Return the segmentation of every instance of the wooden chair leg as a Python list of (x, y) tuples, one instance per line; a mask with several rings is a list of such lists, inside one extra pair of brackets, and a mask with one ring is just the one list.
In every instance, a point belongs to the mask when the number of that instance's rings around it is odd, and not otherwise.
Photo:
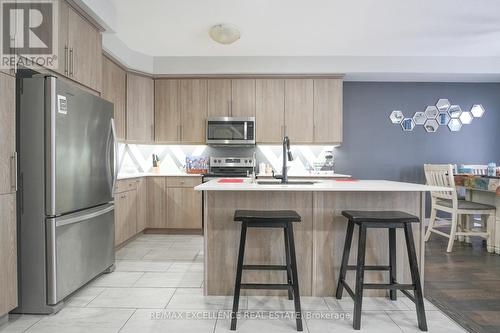
[(412, 228), (411, 224), (406, 224), (404, 229), (405, 233), (405, 238), (406, 242), (411, 275), (413, 283), (415, 287), (414, 295), (417, 314), (418, 324), (419, 328), (423, 331), (427, 331), (427, 324), (424, 304), (423, 295), (418, 267), (417, 257), (414, 242)]
[(356, 331), (360, 329), (361, 318), (362, 304), (363, 295), (364, 273), (365, 260), (366, 240), (366, 233), (367, 231), (366, 226), (361, 225), (359, 228), (358, 251), (357, 258), (356, 281), (355, 292), (354, 308), (353, 315), (353, 327)]
[(233, 299), (233, 305), (231, 317), (231, 323), (230, 330), (236, 330), (237, 319), (237, 315), (239, 306), (239, 301), (241, 289), (241, 283), (243, 266), (245, 247), (247, 227), (247, 223), (243, 221), (241, 229), (240, 243), (238, 257), (236, 276), (235, 287)]
[(455, 240), (456, 233), (458, 221), (458, 215), (455, 211), (452, 215), (451, 228), (448, 245), (447, 248), (447, 252), (452, 252), (453, 245)]
[[(397, 269), (396, 262), (396, 250), (397, 252), (396, 245), (396, 228), (389, 228), (389, 264), (390, 268), (389, 271), (390, 279), (390, 283), (392, 284), (396, 283), (397, 279), (396, 274)], [(390, 299), (393, 300), (397, 300), (397, 290), (390, 290)]]
[(303, 331), (302, 318), (299, 289), (298, 270), (296, 260), (295, 246), (294, 239), (293, 228), (291, 224), (292, 223), (288, 223), (286, 230), (288, 237), (289, 242), (290, 254), (292, 273), (294, 303), (296, 320), (297, 331)]
[[(287, 270), (287, 280), (288, 284), (292, 284), (292, 276), (290, 260), (290, 250), (287, 232), (286, 226), (283, 231), (284, 231), (284, 237), (285, 255), (285, 259)], [(293, 293), (289, 288), (288, 290), (288, 298), (289, 300), (293, 300)]]
[(426, 243), (429, 239), (436, 220), (437, 210), (435, 209), (431, 209), (431, 213), (429, 221), (428, 228), (426, 232), (424, 240), (425, 240)]
[(487, 245), (487, 250), (490, 254), (495, 252), (495, 229), (496, 219), (495, 214), (490, 214), (484, 217), (482, 215), (482, 219), (485, 219), (486, 226), (486, 229), (489, 235), (486, 241)]
[(338, 279), (336, 294), (336, 299), (342, 299), (343, 289), (342, 281), (345, 281), (346, 275), (352, 241), (354, 226), (353, 222), (349, 221), (347, 228), (342, 259), (340, 273)]
[[(457, 230), (460, 232), (464, 232), (465, 230), (466, 220), (465, 222), (466, 217), (465, 215), (459, 214), (458, 217)], [(460, 242), (464, 242), (465, 240), (465, 236), (460, 235), (454, 239), (457, 240)]]

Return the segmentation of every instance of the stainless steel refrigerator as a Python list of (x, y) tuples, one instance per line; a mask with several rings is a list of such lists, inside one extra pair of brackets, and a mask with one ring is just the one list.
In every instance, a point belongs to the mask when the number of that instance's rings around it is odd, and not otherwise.
[(19, 307), (13, 312), (48, 314), (60, 309), (64, 299), (102, 272), (112, 270), (114, 262), (114, 203), (113, 194), (116, 177), (116, 143), (113, 116), (113, 104), (52, 76), (42, 75), (26, 75), (17, 80), (17, 116), (18, 138), (17, 143), (19, 155), (18, 232)]

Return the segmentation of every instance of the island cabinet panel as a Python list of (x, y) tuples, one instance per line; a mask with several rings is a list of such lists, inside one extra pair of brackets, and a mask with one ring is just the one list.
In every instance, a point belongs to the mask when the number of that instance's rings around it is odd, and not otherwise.
[(230, 79), (209, 79), (208, 82), (208, 117), (226, 117), (231, 115), (231, 100), (232, 102), (231, 91), (232, 87)]
[[(205, 239), (206, 273), (205, 287), (208, 295), (232, 295), (234, 290), (234, 283), (241, 228), (241, 224), (233, 221), (235, 209), (256, 209), (260, 210), (289, 209), (295, 210), (302, 216), (302, 222), (293, 223), (297, 258), (299, 281), (301, 295), (311, 295), (312, 281), (312, 236), (313, 213), (312, 208), (312, 192), (212, 192), (205, 193)], [(285, 265), (284, 238), (283, 229), (251, 229), (247, 233), (247, 239), (245, 255), (245, 264), (266, 264)], [(285, 283), (286, 275), (281, 271), (245, 271), (242, 281), (256, 283)], [(246, 290), (241, 294), (254, 295), (286, 295), (284, 291)]]
[[(331, 296), (335, 294), (341, 262), (347, 226), (347, 219), (341, 215), (341, 210), (394, 210), (394, 207), (403, 207), (405, 212), (418, 216), (422, 216), (422, 203), (420, 193), (414, 192), (315, 192), (313, 204), (313, 228), (314, 232), (313, 245), (312, 296)], [(371, 229), (367, 232), (366, 259), (366, 265), (387, 265), (389, 261), (388, 236), (388, 229)], [(402, 283), (412, 283), (403, 229), (397, 229), (397, 282)], [(419, 259), (419, 267), (423, 267), (422, 257), (420, 251), (422, 242), (421, 238), (423, 227), (417, 223), (412, 225), (417, 255)], [(373, 271), (365, 271), (365, 281), (372, 283), (388, 283), (388, 277), (387, 272)], [(356, 265), (358, 237), (358, 228), (355, 227), (350, 256), (350, 265)], [(365, 290), (364, 295), (369, 296), (386, 296), (387, 291), (379, 290)], [(347, 274), (347, 281), (350, 286), (355, 287), (354, 274)], [(423, 275), (423, 269), (419, 272)]]
[(114, 104), (114, 119), (116, 131), (117, 140), (125, 140), (126, 136), (125, 134), (126, 128), (126, 72), (119, 66), (107, 57), (103, 56), (102, 69), (102, 91), (101, 96)]
[(147, 202), (147, 228), (167, 228), (167, 221), (166, 217), (167, 211), (167, 205), (166, 198), (167, 200), (166, 189), (166, 177), (148, 177), (147, 180), (148, 195)]
[(314, 105), (313, 101), (314, 91), (313, 79), (285, 79), (285, 134), (290, 137), (292, 143), (309, 143), (313, 142), (314, 134), (313, 125), (313, 117)]
[(285, 108), (285, 81), (282, 79), (258, 79), (256, 82), (256, 140), (260, 143), (279, 143), (282, 141), (284, 134)]
[(343, 105), (343, 83), (341, 79), (314, 79), (314, 143), (341, 143), (343, 136), (342, 130), (343, 126), (343, 119), (342, 115)]
[(233, 79), (232, 81), (231, 96), (232, 94), (231, 109), (231, 117), (255, 117), (256, 101), (255, 97), (256, 87), (256, 79)]
[(207, 92), (207, 80), (203, 79), (187, 79), (180, 81), (180, 113), (181, 127), (180, 131), (181, 141), (188, 143), (204, 143), (206, 135), (205, 132), (207, 113)]
[(127, 76), (127, 127), (127, 140), (139, 142), (150, 142), (154, 140), (154, 84), (152, 79), (144, 76), (128, 73)]
[(17, 290), (17, 248), (16, 215), (16, 193), (11, 194), (0, 195), (0, 282), (0, 317), (2, 317), (18, 305)]
[(155, 136), (155, 142), (180, 142), (181, 138), (179, 100), (179, 94), (180, 80), (157, 79), (154, 84), (155, 86), (155, 103), (154, 107)]

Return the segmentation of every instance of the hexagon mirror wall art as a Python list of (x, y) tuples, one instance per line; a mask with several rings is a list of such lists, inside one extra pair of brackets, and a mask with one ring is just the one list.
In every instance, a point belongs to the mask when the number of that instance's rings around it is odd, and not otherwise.
[(482, 105), (480, 104), (476, 104), (474, 105), (473, 105), (470, 111), (472, 113), (473, 117), (477, 118), (481, 118), (483, 115), (485, 111)]
[(414, 117), (413, 115), (413, 120), (416, 126), (417, 125), (424, 125), (427, 119), (425, 112), (415, 112)]
[(464, 125), (470, 125), (475, 118), (480, 118), (484, 115), (485, 111), (484, 107), (480, 104), (474, 104), (469, 111), (463, 111), (460, 105), (450, 103), (449, 99), (443, 98), (439, 98), (435, 105), (430, 105), (426, 107), (424, 111), (418, 111), (414, 113), (413, 117), (405, 117), (403, 112), (400, 110), (393, 110), (389, 116), (391, 123), (400, 125), (403, 131), (408, 132), (413, 132), (416, 126), (423, 126), (424, 130), (429, 133), (437, 132), (440, 126), (446, 126), (452, 132), (457, 132), (461, 130)]
[(471, 112), (467, 111), (463, 111), (459, 118), (462, 124), (465, 125), (471, 124), (474, 118)]
[(458, 105), (451, 105), (449, 108), (448, 112), (451, 118), (458, 119), (462, 113), (461, 107)]
[(448, 99), (439, 99), (436, 104), (437, 109), (441, 112), (447, 112), (450, 107), (450, 103)]
[(457, 132), (461, 130), (462, 124), (460, 120), (455, 118), (452, 118), (448, 124), (448, 126), (449, 130), (453, 132)]
[(426, 111), (425, 109), (425, 114), (428, 120), (429, 119), (435, 119), (437, 116), (439, 112), (438, 108), (434, 106), (427, 106)]
[(430, 119), (426, 121), (424, 125), (424, 130), (425, 128), (426, 132), (433, 133), (437, 131), (439, 127), (438, 121), (435, 119)]
[(393, 124), (400, 124), (404, 118), (403, 112), (398, 110), (393, 110), (395, 111), (392, 111), (389, 118)]
[(439, 125), (443, 126), (447, 126), (451, 118), (448, 112), (440, 112), (437, 117), (437, 121)]
[(412, 118), (404, 118), (401, 123), (401, 128), (402, 126), (403, 131), (413, 131), (415, 124)]

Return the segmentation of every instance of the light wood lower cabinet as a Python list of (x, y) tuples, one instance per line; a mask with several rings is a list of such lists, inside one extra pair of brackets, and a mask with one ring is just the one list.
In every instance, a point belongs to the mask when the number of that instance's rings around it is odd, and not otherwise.
[(16, 182), (15, 178), (16, 158), (15, 153), (16, 149), (15, 138), (16, 137), (15, 130), (15, 119), (16, 115), (15, 104), (15, 78), (6, 74), (0, 73), (0, 143), (0, 194), (6, 194), (15, 192)]
[(147, 214), (147, 228), (167, 228), (166, 217), (165, 209), (166, 210), (165, 194), (166, 182), (165, 177), (147, 177), (148, 200), (147, 205), (148, 209)]
[(19, 305), (18, 304), (17, 293), (17, 244), (16, 221), (16, 193), (0, 195), (0, 318)]
[(147, 203), (148, 195), (147, 178), (139, 178), (136, 180), (137, 186), (137, 199), (136, 197), (137, 205), (137, 226), (136, 231), (137, 233), (141, 232), (146, 228), (147, 220)]
[(147, 228), (176, 229), (201, 229), (202, 225), (201, 212), (202, 208), (201, 195), (192, 188), (201, 183), (201, 177), (148, 177), (148, 219)]
[(137, 190), (131, 190), (115, 194), (115, 245), (118, 245), (129, 239), (135, 235), (137, 230)]

